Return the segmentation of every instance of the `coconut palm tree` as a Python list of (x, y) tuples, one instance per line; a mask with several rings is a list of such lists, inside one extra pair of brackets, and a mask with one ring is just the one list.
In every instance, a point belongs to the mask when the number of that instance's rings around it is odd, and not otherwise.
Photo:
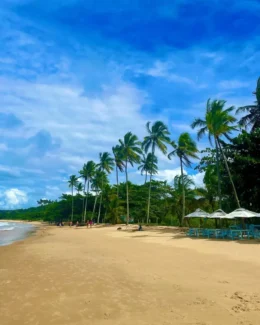
[(95, 172), (94, 176), (92, 179), (91, 187), (92, 189), (95, 193), (95, 197), (93, 209), (92, 218), (93, 219), (95, 215), (96, 206), (98, 197), (99, 196), (99, 192), (101, 192), (102, 184), (103, 181), (103, 184), (108, 184), (108, 180), (107, 175), (106, 173), (97, 169)]
[(78, 183), (75, 188), (77, 192), (77, 194), (78, 194), (83, 191), (83, 184), (79, 182)]
[(89, 188), (90, 183), (95, 174), (96, 166), (95, 162), (91, 160), (86, 163), (83, 168), (84, 168), (84, 179), (86, 179), (87, 185), (87, 191), (86, 195), (84, 209), (83, 220), (84, 224), (86, 221), (87, 203), (88, 202)]
[(116, 145), (115, 147), (112, 147), (113, 155), (114, 153), (114, 158), (116, 169), (116, 173), (117, 191), (117, 199), (119, 196), (119, 186), (118, 171), (123, 172), (124, 170), (124, 165), (122, 153), (120, 145)]
[(158, 165), (158, 160), (156, 156), (154, 155), (153, 157), (152, 153), (148, 153), (148, 155), (143, 155), (143, 157), (141, 161), (141, 164), (138, 168), (138, 170), (141, 170), (141, 174), (142, 176), (144, 172), (145, 174), (145, 183), (146, 185), (148, 173), (149, 174), (151, 175), (154, 175), (158, 173), (158, 168), (157, 163)]
[[(86, 188), (86, 185), (88, 177), (87, 166), (85, 163), (82, 168), (79, 172), (80, 176), (80, 178), (82, 178), (84, 182), (83, 191), (85, 195)], [(82, 223), (84, 219), (84, 210), (85, 200), (83, 196), (82, 205)]]
[(221, 147), (220, 138), (223, 136), (230, 140), (230, 133), (237, 130), (234, 124), (236, 122), (236, 118), (230, 114), (234, 110), (234, 106), (224, 109), (226, 101), (222, 100), (213, 100), (212, 103), (210, 99), (207, 102), (205, 117), (205, 119), (203, 120), (199, 118), (195, 119), (191, 125), (192, 128), (199, 128), (197, 135), (199, 141), (203, 135), (207, 134), (211, 145), (212, 145), (212, 137), (214, 140), (215, 144), (217, 164), (218, 186), (219, 206), (221, 209), (221, 194), (220, 181), (219, 158), (219, 149), (222, 154), (227, 171), (231, 182), (238, 207), (240, 207), (240, 205), (235, 186), (234, 185), (225, 154)]
[(71, 220), (73, 223), (73, 215), (74, 205), (74, 201), (73, 192), (74, 188), (76, 188), (78, 184), (78, 179), (76, 175), (71, 175), (69, 180), (68, 182), (70, 189), (71, 187), (72, 193), (72, 209)]
[(173, 151), (169, 153), (168, 157), (170, 160), (172, 156), (178, 156), (180, 160), (181, 171), (182, 187), (182, 220), (181, 224), (182, 226), (183, 222), (185, 215), (185, 192), (184, 179), (183, 166), (190, 167), (191, 167), (191, 163), (190, 158), (198, 159), (198, 156), (196, 155), (198, 151), (196, 144), (196, 143), (191, 137), (189, 133), (185, 132), (185, 133), (180, 134), (177, 145), (173, 140), (171, 144), (174, 150)]
[(126, 193), (127, 209), (126, 224), (130, 223), (129, 222), (129, 205), (128, 184), (128, 163), (132, 166), (136, 163), (140, 163), (140, 156), (142, 153), (141, 146), (141, 142), (138, 141), (138, 137), (130, 132), (126, 133), (123, 139), (119, 139), (120, 147), (124, 161), (124, 165), (126, 180)]
[[(142, 146), (142, 147), (146, 153), (151, 149), (152, 157), (154, 157), (155, 153), (155, 149), (158, 148), (163, 154), (167, 154), (167, 148), (166, 144), (170, 142), (170, 138), (167, 136), (170, 134), (167, 127), (164, 123), (160, 121), (156, 121), (150, 128), (150, 122), (147, 123), (146, 126), (148, 134), (144, 139)], [(150, 175), (150, 180), (148, 196), (147, 211), (147, 223), (149, 222), (150, 208), (151, 188), (152, 172)]]
[[(113, 170), (114, 162), (113, 158), (111, 157), (110, 153), (106, 152), (99, 154), (100, 161), (98, 165), (97, 163), (97, 167), (101, 170), (99, 171), (105, 172), (109, 174)], [(101, 191), (99, 209), (98, 218), (97, 223), (99, 223), (101, 210), (102, 198), (102, 194), (104, 183), (104, 181), (102, 177)]]
[(257, 82), (256, 91), (252, 93), (256, 96), (256, 98), (255, 105), (248, 105), (237, 109), (236, 113), (242, 113), (246, 112), (247, 114), (240, 119), (239, 124), (242, 126), (248, 127), (250, 124), (252, 127), (251, 132), (252, 132), (258, 128), (260, 128), (260, 77), (259, 77)]

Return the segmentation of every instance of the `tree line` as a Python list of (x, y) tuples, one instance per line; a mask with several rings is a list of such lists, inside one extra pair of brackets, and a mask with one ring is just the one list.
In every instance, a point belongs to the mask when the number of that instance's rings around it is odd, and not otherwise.
[[(98, 224), (101, 220), (115, 223), (123, 220), (128, 224), (130, 220), (149, 223), (149, 221), (158, 222), (183, 224), (183, 219), (186, 214), (197, 207), (204, 208), (210, 212), (217, 208), (222, 208), (228, 211), (241, 206), (258, 212), (260, 208), (260, 81), (259, 77), (254, 95), (256, 99), (254, 104), (238, 108), (226, 106), (225, 100), (207, 100), (206, 109), (203, 117), (197, 118), (192, 122), (191, 127), (197, 130), (198, 142), (204, 135), (208, 137), (210, 147), (200, 152), (196, 143), (188, 132), (181, 133), (177, 140), (172, 140), (167, 126), (161, 121), (146, 124), (147, 134), (141, 142), (133, 132), (127, 132), (109, 152), (99, 153), (99, 162), (87, 161), (77, 175), (71, 175), (68, 184), (71, 189), (71, 195), (63, 194), (60, 200), (53, 202), (46, 200), (39, 201), (43, 213), (48, 211), (48, 215), (53, 215), (49, 210), (54, 209), (59, 217), (73, 221), (77, 220), (85, 223), (87, 219), (94, 219)], [(173, 184), (158, 181), (153, 178), (158, 172), (158, 159), (157, 155), (159, 151), (170, 159), (177, 157), (180, 163), (181, 175), (175, 177)], [(196, 189), (192, 177), (185, 174), (184, 167), (193, 168), (200, 172), (204, 172), (204, 187)], [(129, 178), (129, 167), (136, 166), (144, 177), (144, 184), (140, 185), (133, 184)], [(108, 177), (114, 170), (116, 174), (116, 184), (110, 185)], [(119, 173), (125, 173), (125, 183), (119, 183)], [(237, 120), (236, 114), (244, 114), (241, 119)]]

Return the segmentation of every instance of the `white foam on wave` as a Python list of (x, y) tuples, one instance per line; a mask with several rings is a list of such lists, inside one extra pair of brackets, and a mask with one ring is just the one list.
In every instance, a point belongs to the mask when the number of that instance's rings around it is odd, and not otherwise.
[(9, 225), (11, 224), (8, 222), (0, 222), (0, 227), (10, 226)]
[(12, 227), (6, 228), (2, 227), (1, 226), (0, 231), (10, 231), (14, 229), (14, 227)]

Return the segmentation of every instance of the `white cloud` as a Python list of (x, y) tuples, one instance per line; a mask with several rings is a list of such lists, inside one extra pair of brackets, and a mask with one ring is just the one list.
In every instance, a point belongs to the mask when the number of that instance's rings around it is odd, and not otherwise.
[(195, 187), (204, 187), (203, 179), (205, 174), (203, 171), (202, 173), (198, 173), (194, 175), (190, 175), (190, 176), (193, 180), (195, 184)]
[[(172, 169), (159, 170), (157, 175), (156, 175), (155, 179), (160, 180), (166, 180), (168, 182), (172, 182), (174, 179), (176, 175), (181, 175), (181, 169), (179, 166), (178, 168)], [(183, 172), (186, 174), (186, 171)]]
[(12, 188), (0, 193), (0, 199), (1, 197), (0, 204), (4, 209), (10, 209), (19, 207), (27, 203), (28, 201), (28, 197), (26, 192), (18, 189), (16, 188)]

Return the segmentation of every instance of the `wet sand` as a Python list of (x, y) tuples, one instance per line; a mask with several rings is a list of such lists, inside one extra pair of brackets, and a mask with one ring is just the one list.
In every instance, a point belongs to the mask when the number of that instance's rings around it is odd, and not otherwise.
[(260, 318), (260, 244), (256, 242), (232, 242), (185, 238), (175, 229), (158, 229), (141, 232), (117, 231), (116, 227), (84, 229), (49, 227), (41, 227), (35, 236), (9, 246), (0, 247), (0, 325), (41, 325), (50, 324), (71, 325), (82, 324), (104, 325), (157, 324), (200, 325), (258, 325)]

